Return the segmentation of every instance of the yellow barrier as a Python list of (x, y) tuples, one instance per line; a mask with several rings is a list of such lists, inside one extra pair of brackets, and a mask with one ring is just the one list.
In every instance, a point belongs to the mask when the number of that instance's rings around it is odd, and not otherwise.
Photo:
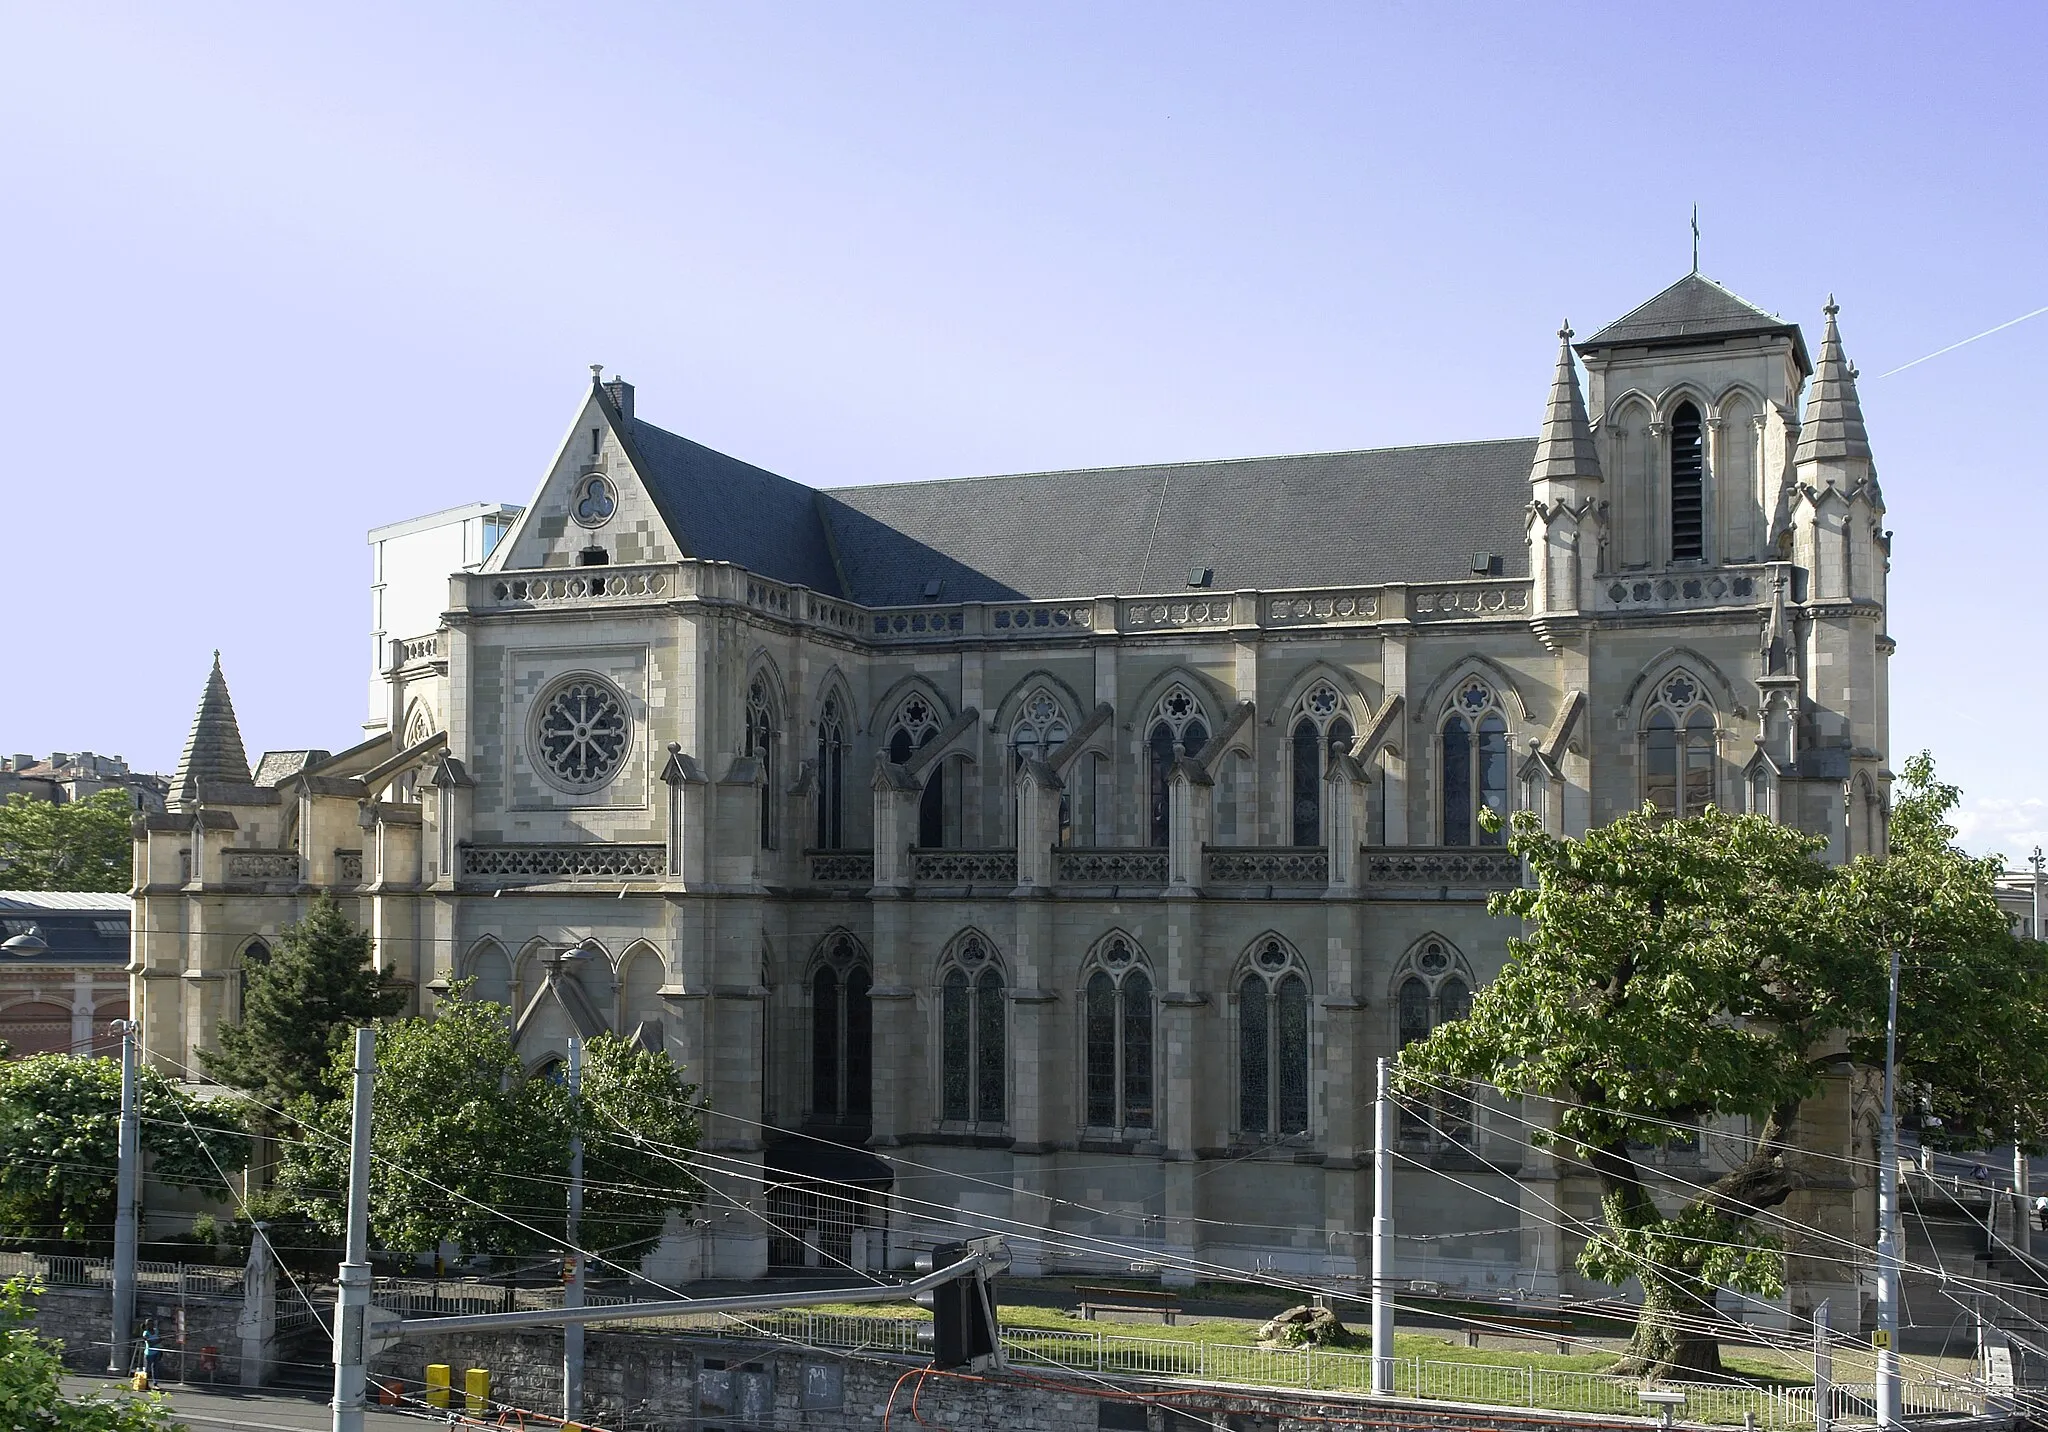
[(450, 1404), (451, 1370), (448, 1364), (431, 1364), (426, 1367), (426, 1401), (429, 1406), (440, 1409), (448, 1409)]
[(478, 1368), (469, 1368), (464, 1373), (465, 1411), (471, 1413), (487, 1412), (490, 1401), (491, 1381), (489, 1370)]

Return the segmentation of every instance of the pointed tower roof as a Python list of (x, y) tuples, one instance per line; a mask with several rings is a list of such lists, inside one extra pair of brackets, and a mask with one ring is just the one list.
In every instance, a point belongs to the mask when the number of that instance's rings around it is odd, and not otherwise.
[(1831, 294), (1824, 309), (1826, 323), (1819, 361), (1805, 409), (1794, 457), (1795, 463), (1832, 459), (1871, 459), (1871, 452), (1856, 386), (1856, 372), (1845, 356), (1836, 321), (1838, 309)]
[(1802, 372), (1812, 371), (1799, 328), (1757, 307), (1710, 279), (1694, 271), (1577, 345), (1581, 354), (1624, 345), (1679, 346), (1692, 342), (1753, 334), (1778, 333), (1792, 336)]
[(1573, 333), (1568, 322), (1559, 330), (1560, 352), (1548, 406), (1540, 431), (1530, 476), (1531, 482), (1601, 477), (1601, 469), (1573, 358), (1571, 340)]
[(171, 782), (171, 791), (181, 797), (202, 782), (223, 782), (246, 785), (251, 782), (250, 768), (217, 651), (191, 731)]

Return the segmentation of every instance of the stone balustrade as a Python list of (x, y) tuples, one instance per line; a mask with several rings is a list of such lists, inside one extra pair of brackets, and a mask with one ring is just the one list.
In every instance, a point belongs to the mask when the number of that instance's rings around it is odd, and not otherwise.
[(463, 878), (510, 883), (538, 883), (579, 880), (662, 879), (666, 872), (666, 847), (658, 843), (537, 843), (523, 844), (464, 845), (460, 847), (460, 871)]

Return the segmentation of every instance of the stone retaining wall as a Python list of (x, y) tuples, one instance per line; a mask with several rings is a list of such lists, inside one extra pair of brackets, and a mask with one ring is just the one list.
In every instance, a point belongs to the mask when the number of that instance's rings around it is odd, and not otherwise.
[[(204, 1382), (210, 1379), (201, 1369), (201, 1350), (208, 1345), (218, 1350), (212, 1379), (228, 1386), (239, 1383), (242, 1347), (238, 1323), (243, 1300), (190, 1295), (181, 1300), (176, 1294), (138, 1290), (136, 1309), (138, 1323), (153, 1321), (165, 1351), (161, 1369), (164, 1378)], [(37, 1332), (63, 1342), (65, 1365), (83, 1372), (104, 1372), (107, 1366), (111, 1311), (108, 1289), (52, 1287), (33, 1297)], [(185, 1317), (185, 1337), (182, 1350), (178, 1340), (178, 1315), (182, 1300)]]

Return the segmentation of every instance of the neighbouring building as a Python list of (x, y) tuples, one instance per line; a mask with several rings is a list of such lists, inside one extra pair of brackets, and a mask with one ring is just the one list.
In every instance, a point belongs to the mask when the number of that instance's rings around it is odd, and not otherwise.
[[(537, 492), (478, 567), (442, 554), (436, 602), (379, 620), (374, 735), (350, 751), (269, 756), (251, 772), (216, 664), (165, 815), (149, 817), (138, 843), (137, 1001), (148, 1047), (194, 1057), (235, 1014), (240, 972), (321, 889), (343, 896), (430, 1010), (457, 979), (511, 1006), (535, 1067), (598, 1029), (667, 1045), (710, 1098), (705, 1148), (719, 1160), (701, 1270), (731, 1276), (803, 1262), (897, 1263), (944, 1230), (934, 1210), (1012, 1234), (1020, 1270), (1129, 1268), (1132, 1246), (1209, 1267), (1365, 1270), (1373, 1062), (1464, 1010), (1501, 963), (1510, 931), (1484, 903), (1521, 874), (1481, 816), (1524, 809), (1568, 833), (1645, 803), (1677, 816), (1711, 804), (1759, 811), (1825, 836), (1833, 860), (1884, 849), (1889, 791), (1886, 580), (1890, 542), (1855, 383), (1829, 303), (1816, 357), (1800, 328), (1693, 273), (1584, 340), (1564, 331), (1536, 437), (820, 490), (746, 464), (641, 418), (631, 384), (595, 381)], [(1598, 1216), (1590, 1179), (1522, 1141), (1513, 1112), (1451, 1099), (1404, 1121), (1395, 1210), (1404, 1274), (1469, 1289), (1584, 1290), (1554, 1221)], [(1867, 1155), (1871, 1111), (1843, 1079), (1807, 1122), (1813, 1143)], [(1833, 1235), (1868, 1240), (1868, 1196), (1838, 1186), (1795, 1208)], [(1819, 1259), (1796, 1266), (1792, 1306), (1857, 1307), (1852, 1276)], [(1659, 1154), (1682, 1177), (1713, 1167), (1723, 1142), (1702, 1136)]]
[(0, 802), (17, 793), (38, 800), (60, 804), (84, 800), (106, 789), (126, 789), (136, 810), (161, 812), (165, 807), (168, 784), (164, 776), (131, 771), (121, 756), (102, 756), (90, 751), (73, 753), (55, 752), (46, 761), (25, 753), (0, 758)]
[(15, 1058), (44, 1053), (117, 1053), (120, 1039), (109, 1030), (110, 1022), (128, 1017), (132, 902), (127, 894), (27, 891), (0, 891), (0, 1037)]
[(439, 622), (451, 573), (478, 571), (519, 516), (519, 507), (479, 502), (372, 529), (368, 535), (372, 561), (371, 604), (372, 608), (370, 702), (364, 729), (372, 733), (388, 729), (397, 716), (387, 710), (393, 687), (387, 673), (407, 662), (403, 638), (433, 631)]

